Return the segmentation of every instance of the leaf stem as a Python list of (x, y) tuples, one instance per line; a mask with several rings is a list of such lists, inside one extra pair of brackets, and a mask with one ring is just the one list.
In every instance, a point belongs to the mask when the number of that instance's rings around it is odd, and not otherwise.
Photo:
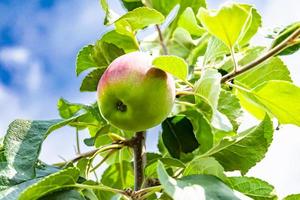
[(91, 169), (90, 172), (93, 172), (105, 162), (117, 149), (113, 149), (109, 151), (98, 164)]
[(110, 192), (117, 193), (121, 194), (125, 196), (128, 196), (125, 191), (113, 188), (106, 186), (94, 185), (78, 184), (78, 183), (74, 185), (76, 187), (86, 189), (93, 189), (97, 190), (106, 191)]
[(253, 61), (248, 64), (240, 69), (238, 69), (222, 77), (222, 78), (221, 82), (224, 83), (231, 80), (237, 76), (253, 68), (272, 57), (279, 53), (294, 42), (294, 41), (300, 34), (300, 28), (299, 28), (283, 41), (278, 45), (273, 48), (265, 54)]
[(233, 63), (234, 67), (234, 71), (235, 73), (238, 69), (238, 64), (235, 57), (235, 53), (233, 47), (231, 47), (230, 50)]
[(158, 33), (160, 45), (161, 45), (163, 52), (164, 55), (168, 55), (168, 50), (166, 45), (165, 44), (161, 30), (158, 24), (156, 24), (155, 27)]

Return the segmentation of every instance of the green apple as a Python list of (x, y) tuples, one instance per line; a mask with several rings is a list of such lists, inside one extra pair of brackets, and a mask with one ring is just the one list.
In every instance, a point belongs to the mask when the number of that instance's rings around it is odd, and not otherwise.
[(161, 70), (152, 66), (152, 57), (146, 53), (138, 52), (132, 52), (119, 57), (111, 63), (102, 76), (99, 82), (97, 91), (98, 97), (98, 103), (100, 111), (103, 116), (108, 122), (117, 127), (124, 130), (135, 131), (143, 131), (159, 124), (168, 116), (172, 109), (175, 97), (175, 84), (172, 76)]

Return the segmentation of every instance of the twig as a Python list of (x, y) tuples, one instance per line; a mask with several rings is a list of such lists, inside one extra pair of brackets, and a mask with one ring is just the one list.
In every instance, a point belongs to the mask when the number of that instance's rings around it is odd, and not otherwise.
[(222, 78), (221, 82), (224, 83), (231, 80), (237, 76), (255, 67), (263, 62), (267, 60), (271, 57), (277, 54), (283, 50), (291, 44), (300, 34), (300, 29), (298, 29), (287, 38), (278, 45), (273, 48), (268, 52), (262, 56), (251, 62), (245, 66), (222, 77)]
[(134, 152), (134, 172), (135, 180), (134, 187), (134, 191), (139, 191), (142, 186), (144, 179), (144, 168), (146, 160), (145, 147), (145, 131), (140, 131), (142, 132), (137, 132), (135, 136), (135, 142), (134, 142), (132, 147)]
[(106, 154), (108, 155), (105, 155), (99, 163), (94, 167), (91, 167), (93, 168), (89, 171), (92, 172), (93, 172), (105, 162), (117, 149), (113, 149), (111, 150)]
[(163, 36), (160, 28), (159, 25), (156, 24), (155, 27), (158, 33), (160, 44), (163, 50), (164, 55), (168, 55), (168, 50), (164, 42)]

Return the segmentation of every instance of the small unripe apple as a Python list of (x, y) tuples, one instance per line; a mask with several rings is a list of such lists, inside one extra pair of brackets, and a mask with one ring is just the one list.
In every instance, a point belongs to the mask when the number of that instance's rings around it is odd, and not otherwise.
[(159, 69), (152, 66), (152, 57), (146, 53), (138, 52), (133, 52), (120, 56), (111, 63), (102, 76), (99, 82), (97, 91), (98, 97), (98, 103), (101, 113), (105, 119), (118, 128), (131, 131), (142, 131), (160, 124), (168, 115), (172, 109), (175, 97), (175, 85), (172, 76), (162, 70)]

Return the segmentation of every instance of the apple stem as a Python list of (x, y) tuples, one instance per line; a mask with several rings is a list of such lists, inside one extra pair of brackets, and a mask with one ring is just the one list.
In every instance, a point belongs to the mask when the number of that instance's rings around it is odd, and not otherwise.
[(134, 153), (134, 176), (135, 178), (134, 191), (137, 191), (141, 189), (144, 179), (144, 170), (146, 159), (146, 155), (145, 150), (146, 152), (145, 139), (145, 131), (139, 131), (141, 132), (137, 132), (135, 136), (135, 141), (132, 146)]

